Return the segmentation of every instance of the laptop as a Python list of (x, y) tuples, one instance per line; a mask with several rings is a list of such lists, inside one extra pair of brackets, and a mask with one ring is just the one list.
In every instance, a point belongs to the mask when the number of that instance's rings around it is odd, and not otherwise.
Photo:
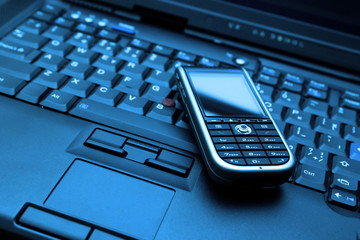
[[(1, 0), (0, 79), (1, 136), (0, 141), (0, 227), (3, 238), (48, 239), (339, 239), (360, 239), (359, 191), (360, 169), (360, 36), (359, 5), (350, 1), (251, 1), (229, 0), (199, 1), (182, 0), (130, 1), (101, 0), (45, 1)], [(174, 70), (179, 66), (242, 68), (247, 70), (296, 158), (296, 168), (288, 181), (275, 189), (252, 189), (217, 185), (209, 178), (200, 155), (174, 80)], [(252, 144), (241, 138), (231, 144)], [(256, 138), (261, 145), (266, 143)]]

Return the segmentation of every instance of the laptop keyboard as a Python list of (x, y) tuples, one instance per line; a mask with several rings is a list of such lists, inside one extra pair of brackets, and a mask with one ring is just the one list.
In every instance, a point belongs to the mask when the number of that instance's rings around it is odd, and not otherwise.
[[(0, 40), (0, 93), (14, 97), (20, 100), (111, 126), (116, 121), (131, 121), (131, 119), (122, 119), (106, 121), (104, 116), (117, 116), (120, 109), (181, 128), (190, 129), (186, 115), (183, 110), (173, 74), (178, 65), (193, 65), (211, 67), (232, 67), (221, 62), (133, 37), (133, 29), (127, 25), (107, 26), (107, 19), (97, 18), (93, 15), (82, 15), (81, 11), (68, 11), (52, 5), (46, 5)], [(325, 193), (328, 202), (354, 211), (359, 209), (358, 201), (359, 193), (358, 182), (360, 178), (360, 130), (358, 118), (360, 107), (360, 92), (334, 88), (320, 81), (259, 64), (256, 72), (251, 71), (254, 81), (268, 108), (287, 141), (297, 160), (297, 167), (289, 182)]]

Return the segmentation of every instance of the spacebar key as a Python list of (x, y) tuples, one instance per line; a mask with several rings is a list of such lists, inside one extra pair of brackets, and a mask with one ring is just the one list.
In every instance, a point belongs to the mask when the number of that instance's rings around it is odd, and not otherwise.
[(10, 58), (2, 56), (0, 56), (0, 72), (2, 72), (12, 76), (15, 77), (25, 80), (31, 80), (40, 70), (40, 68), (36, 66), (23, 62)]
[(148, 138), (155, 139), (158, 141), (182, 148), (191, 152), (198, 153), (197, 147), (192, 134), (189, 130), (183, 129), (158, 120), (136, 114), (117, 108), (87, 99), (82, 99), (68, 112), (73, 115), (82, 118), (105, 125), (130, 132)]

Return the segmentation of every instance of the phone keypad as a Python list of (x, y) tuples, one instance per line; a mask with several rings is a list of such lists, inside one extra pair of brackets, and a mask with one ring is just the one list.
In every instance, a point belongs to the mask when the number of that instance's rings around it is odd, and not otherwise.
[(229, 119), (211, 119), (206, 122), (215, 147), (219, 155), (224, 161), (234, 165), (247, 166), (278, 165), (286, 163), (289, 159), (289, 154), (286, 148), (274, 126), (270, 120), (251, 120)]

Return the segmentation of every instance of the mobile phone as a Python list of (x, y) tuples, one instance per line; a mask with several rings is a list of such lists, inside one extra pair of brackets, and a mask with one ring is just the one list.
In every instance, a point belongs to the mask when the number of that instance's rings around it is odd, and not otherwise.
[(287, 144), (256, 89), (249, 75), (245, 69), (227, 69), (184, 67), (179, 67), (176, 71), (176, 82), (201, 152), (210, 177), (220, 184), (232, 185), (236, 184), (243, 185), (260, 185), (266, 187), (276, 186), (286, 181), (291, 175), (295, 163), (294, 158)]

